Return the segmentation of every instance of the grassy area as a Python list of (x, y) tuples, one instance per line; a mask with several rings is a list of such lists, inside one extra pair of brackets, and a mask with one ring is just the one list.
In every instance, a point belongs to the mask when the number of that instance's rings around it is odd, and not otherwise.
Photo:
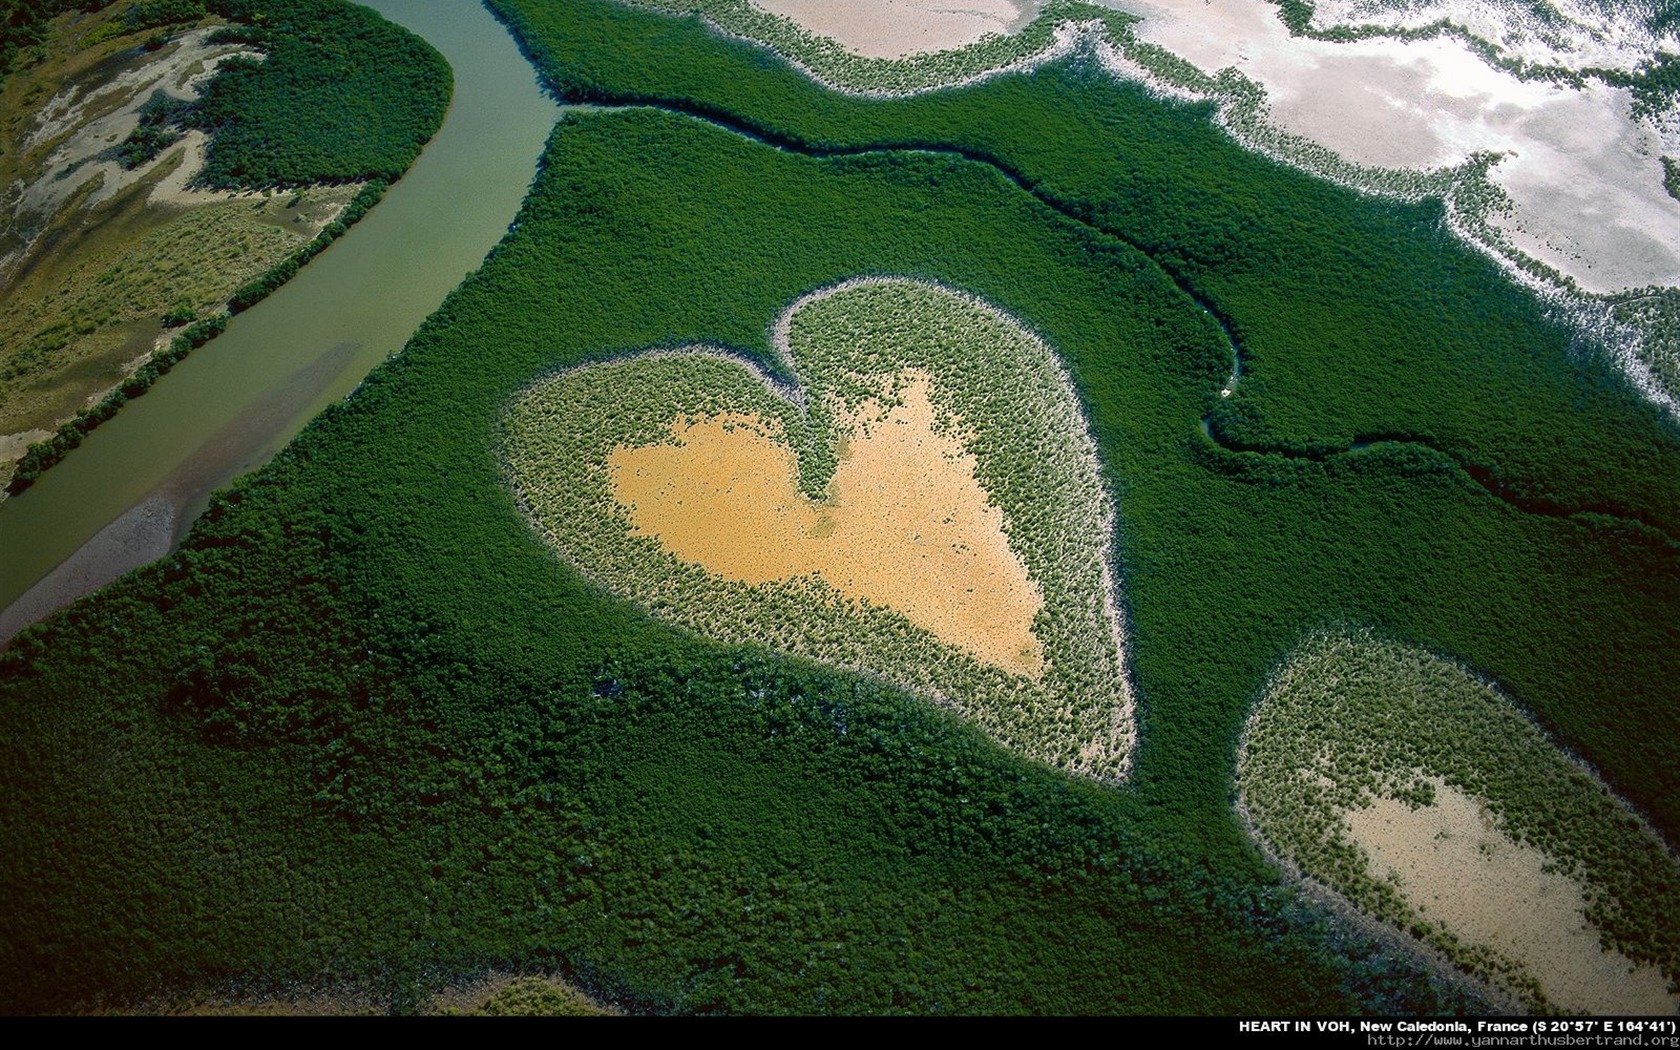
[[(123, 381), (166, 330), (218, 312), (235, 290), (291, 255), (350, 200), (356, 187), (319, 189), (294, 206), (289, 195), (227, 201), (189, 209), (148, 209), (140, 202), (120, 201), (113, 206), (114, 222), (93, 221), (85, 236), (76, 236), (74, 251), (58, 252), (5, 293), (0, 312), (0, 433), (55, 426), (89, 400)], [(126, 223), (123, 211), (140, 212)]]
[(483, 1002), (460, 1010), (461, 1014), (489, 1016), (600, 1016), (611, 1012), (591, 1000), (576, 989), (563, 982), (537, 977), (520, 977), (507, 982), (495, 990)]

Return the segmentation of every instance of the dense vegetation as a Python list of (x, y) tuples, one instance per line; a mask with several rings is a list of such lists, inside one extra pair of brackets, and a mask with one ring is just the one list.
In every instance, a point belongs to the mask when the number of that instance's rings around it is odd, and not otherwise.
[[(1619, 764), (1637, 802), (1680, 829), (1680, 761), (1662, 744), (1680, 732), (1671, 687), (1659, 676), (1623, 673), (1610, 651), (1650, 652), (1662, 664), (1675, 651), (1661, 595), (1672, 595), (1680, 506), (1674, 433), (1657, 410), (1640, 404), (1617, 373), (1561, 327), (1544, 322), (1539, 304), (1444, 232), (1438, 204), (1396, 205), (1334, 192), (1233, 147), (1196, 109), (1142, 105), (1137, 90), (1106, 81), (1076, 60), (958, 91), (876, 103), (835, 97), (788, 69), (763, 66), (754, 49), (696, 31), (686, 33), (677, 59), (669, 24), (611, 4), (556, 5), (501, 3), (558, 91), (582, 100), (655, 102), (708, 115), (795, 148), (832, 151), (884, 146), (953, 148), (1011, 173), (1040, 199), (1137, 247), (1168, 277), (1224, 319), (1241, 348), (1246, 375), (1234, 396), (1218, 399), (1229, 359), (1201, 397), (1218, 435), (1251, 454), (1225, 455), (1181, 437), (1179, 448), (1208, 468), (1266, 489), (1354, 475), (1424, 475), (1424, 487), (1486, 485), (1526, 512), (1504, 520), (1525, 531), (1571, 522), (1558, 558), (1543, 562), (1469, 528), (1460, 543), (1477, 552), (1461, 578), (1483, 583), (1400, 615), (1408, 630), (1503, 676), (1600, 764)], [(1462, 607), (1466, 594), (1503, 589), (1547, 594), (1555, 585), (1607, 618), (1590, 637), (1617, 640), (1610, 650), (1576, 635), (1573, 624), (1494, 623)], [(1400, 572), (1396, 587), (1422, 562), (1390, 544), (1386, 553), (1356, 559), (1362, 573)], [(1582, 711), (1570, 698), (1594, 694), (1605, 677), (1626, 688), (1617, 711)], [(1135, 477), (1119, 471), (1122, 524), (1151, 518), (1126, 509)], [(1345, 569), (1331, 559), (1311, 573), (1333, 594)], [(1410, 441), (1346, 454), (1357, 442), (1401, 436)], [(1304, 582), (1261, 586), (1264, 595), (1298, 593)], [(1649, 615), (1612, 611), (1635, 595)], [(855, 163), (902, 164), (894, 157), (865, 154)], [(1037, 318), (993, 299), (1036, 326)]]
[(48, 37), (48, 22), (52, 17), (69, 10), (96, 10), (109, 0), (0, 0), (0, 85), (21, 56), (28, 56), (31, 49), (40, 47)]
[[(133, 167), (154, 157), (172, 139), (174, 126), (196, 126), (212, 136), (201, 183), (220, 189), (250, 189), (324, 182), (395, 180), (405, 171), (436, 129), (451, 95), (451, 71), (441, 55), (415, 35), (362, 6), (340, 0), (140, 0), (77, 42), (80, 47), (121, 34), (186, 27), (213, 15), (230, 23), (219, 36), (247, 44), (263, 53), (260, 59), (240, 58), (225, 62), (197, 104), (171, 107), (161, 102), (147, 107), (135, 135), (116, 149), (125, 166)], [(9, 66), (14, 52), (44, 41), (46, 19), (70, 9), (98, 10), (111, 0), (0, 0), (0, 76)], [(167, 35), (149, 38), (146, 47), (161, 46)]]
[(162, 151), (180, 138), (180, 132), (174, 127), (191, 108), (191, 103), (174, 98), (159, 90), (140, 107), (136, 129), (112, 150), (119, 163), (126, 169), (132, 170), (155, 159)]
[(193, 123), (213, 135), (201, 181), (216, 188), (256, 188), (327, 181), (395, 180), (405, 171), (437, 128), (451, 95), (451, 72), (443, 57), (418, 37), (365, 8), (338, 0), (209, 0), (207, 8), (237, 24), (223, 35), (253, 44), (265, 54), (261, 61), (233, 59), (224, 65), (194, 109)]
[[(1240, 151), (1195, 107), (1169, 106), (1071, 60), (961, 90), (895, 102), (842, 98), (698, 24), (602, 3), (498, 0), (556, 88), (576, 98), (655, 103), (756, 132), (784, 150), (685, 115), (644, 109), (574, 114), (560, 124), (516, 228), (395, 358), (266, 468), (216, 499), (180, 552), (17, 639), (0, 664), (1, 876), (15, 904), (0, 915), (4, 1008), (37, 1009), (193, 985), (359, 979), (407, 1006), (428, 983), (490, 965), (557, 968), (640, 1009), (689, 1010), (1312, 1012), (1455, 1008), (1404, 963), (1338, 931), (1277, 883), (1232, 815), (1236, 741), (1273, 664), (1322, 624), (1354, 621), (1455, 656), (1490, 675), (1674, 839), (1680, 832), (1679, 440), (1614, 370), (1443, 228), (1438, 204), (1380, 204)], [(716, 345), (771, 365), (766, 321), (802, 294), (858, 273), (910, 276), (968, 290), (1025, 322), (1061, 356), (1078, 391), (1120, 514), (1115, 538), (1142, 726), (1130, 784), (1104, 789), (1005, 753), (972, 728), (880, 683), (678, 633), (578, 577), (528, 530), (494, 455), (497, 421), (515, 393), (557, 368), (653, 346)], [(1245, 375), (1227, 399), (1233, 346), (1240, 343)]]
[(1499, 691), (1439, 657), (1358, 632), (1316, 636), (1290, 657), (1257, 705), (1245, 733), (1238, 775), (1239, 797), (1269, 845), (1300, 868), (1399, 929), (1412, 931), (1478, 975), (1514, 986), (1536, 1007), (1546, 1006), (1546, 997), (1520, 965), (1485, 946), (1462, 940), (1446, 925), (1423, 920), (1402, 891), (1381, 877), (1349, 835), (1342, 813), (1387, 796), (1423, 806), (1433, 800), (1435, 778), (1486, 802), (1507, 835), (1540, 849), (1557, 868), (1585, 886), (1586, 917), (1620, 953), (1638, 962), (1660, 966), (1671, 980), (1680, 974), (1680, 935), (1670, 918), (1680, 906), (1680, 869), (1662, 843), (1595, 780), (1561, 754)]

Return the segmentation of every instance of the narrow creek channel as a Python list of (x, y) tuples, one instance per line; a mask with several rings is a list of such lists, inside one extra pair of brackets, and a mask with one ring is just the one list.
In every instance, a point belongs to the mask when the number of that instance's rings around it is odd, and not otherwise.
[(408, 173), (361, 222), (275, 294), (237, 317), (222, 336), (199, 349), (145, 395), (124, 408), (25, 492), (0, 504), (0, 642), (60, 607), (172, 549), (206, 505), (211, 492), (272, 457), (321, 409), (351, 392), (369, 371), (402, 347), (416, 328), (506, 232), (535, 174), (537, 161), (560, 108), (540, 90), (536, 75), (504, 28), (476, 0), (365, 0), (368, 6), (427, 39), (454, 67), (454, 96), (443, 125)]

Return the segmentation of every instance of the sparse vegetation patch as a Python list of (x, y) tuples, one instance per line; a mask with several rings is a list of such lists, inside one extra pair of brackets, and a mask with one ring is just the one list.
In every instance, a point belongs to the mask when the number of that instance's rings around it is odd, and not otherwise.
[[(515, 401), (506, 421), (506, 453), (513, 486), (540, 532), (566, 558), (611, 589), (692, 631), (737, 642), (757, 642), (852, 669), (872, 671), (954, 708), (1021, 753), (1097, 779), (1118, 780), (1125, 774), (1133, 731), (1131, 701), (1122, 668), (1114, 585), (1107, 558), (1114, 513), (1100, 480), (1095, 451), (1068, 380), (1046, 345), (986, 304), (939, 287), (902, 279), (845, 283), (797, 302), (778, 322), (776, 340), (794, 387), (717, 352), (658, 353), (572, 370), (540, 383)], [(983, 655), (910, 597), (890, 603), (861, 598), (835, 570), (795, 575), (708, 568), (637, 527), (636, 513), (621, 502), (624, 451), (678, 442), (701, 419), (753, 430), (761, 440), (791, 450), (805, 499), (827, 501), (847, 444), (866, 442), (869, 428), (903, 425), (893, 410), (926, 397), (934, 409), (933, 432), (965, 448), (980, 486), (999, 509), (1008, 544), (1043, 598), (1027, 640), (1037, 645), (1018, 659)], [(882, 537), (882, 559), (914, 558), (918, 535)]]
[[(1463, 970), (1506, 988), (1533, 1009), (1630, 1010), (1628, 995), (1666, 1001), (1665, 990), (1680, 972), (1680, 937), (1670, 918), (1680, 903), (1680, 868), (1660, 837), (1588, 771), (1562, 753), (1498, 688), (1445, 659), (1360, 631), (1312, 637), (1275, 675), (1248, 722), (1236, 777), (1241, 806), (1261, 840), (1279, 859), (1351, 901), (1358, 909), (1427, 943)], [(1558, 905), (1570, 914), (1529, 936), (1521, 934), (1520, 912)], [(1477, 917), (1497, 908), (1516, 909), (1514, 920), (1486, 930)], [(1481, 858), (1440, 853), (1452, 839), (1474, 839)], [(1570, 940), (1584, 919), (1594, 935)], [(1578, 905), (1567, 899), (1578, 884)]]

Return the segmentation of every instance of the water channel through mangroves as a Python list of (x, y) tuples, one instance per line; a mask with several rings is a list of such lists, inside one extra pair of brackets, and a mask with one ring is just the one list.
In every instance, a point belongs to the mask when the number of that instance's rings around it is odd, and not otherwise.
[(382, 360), (401, 349), (417, 327), (506, 232), (534, 176), (538, 157), (560, 110), (538, 87), (535, 72), (502, 26), (475, 0), (368, 0), (368, 6), (425, 38), (444, 55), (454, 70), (454, 96), (442, 127), (409, 171), (365, 218), (270, 297), (235, 318), (223, 335), (196, 351), (142, 397), (128, 404), (25, 492), (0, 504), (0, 642), (54, 610), (170, 550), (206, 505), (210, 492), (273, 457), (321, 408), (347, 395)]

